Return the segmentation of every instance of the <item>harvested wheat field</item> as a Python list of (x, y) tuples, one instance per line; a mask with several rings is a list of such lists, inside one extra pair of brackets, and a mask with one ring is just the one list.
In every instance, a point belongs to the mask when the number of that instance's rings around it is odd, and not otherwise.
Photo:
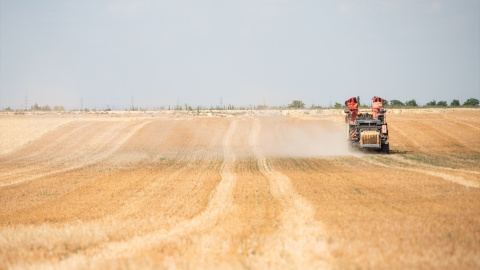
[(439, 110), (393, 111), (387, 113), (392, 153), (386, 156), (373, 152), (351, 152), (345, 143), (346, 132), (341, 113), (322, 114), (313, 112), (271, 116), (262, 115), (204, 116), (159, 113), (112, 115), (1, 115), (0, 121), (0, 269), (212, 269), (411, 269), (480, 269), (480, 109)]

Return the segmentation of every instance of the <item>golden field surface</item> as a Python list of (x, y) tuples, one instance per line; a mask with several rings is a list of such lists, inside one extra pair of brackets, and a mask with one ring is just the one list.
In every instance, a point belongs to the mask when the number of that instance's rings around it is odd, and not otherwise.
[(349, 150), (346, 143), (346, 132), (341, 113), (326, 114), (304, 113), (270, 116), (263, 115), (199, 116), (182, 114), (62, 115), (0, 115), (0, 269), (250, 269), (480, 269), (480, 109), (446, 110), (407, 110), (387, 112), (391, 155)]

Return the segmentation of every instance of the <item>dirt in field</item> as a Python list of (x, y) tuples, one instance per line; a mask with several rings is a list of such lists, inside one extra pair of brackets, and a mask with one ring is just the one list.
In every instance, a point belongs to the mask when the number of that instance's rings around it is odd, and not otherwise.
[(263, 116), (209, 117), (153, 114), (148, 116), (96, 115), (70, 116), (0, 116), (1, 139), (0, 162), (0, 269), (32, 269), (139, 268), (143, 269), (174, 268), (334, 269), (411, 268), (476, 269), (480, 266), (480, 111), (476, 110), (395, 111), (387, 115), (392, 155), (382, 155), (375, 152), (351, 152), (345, 143), (346, 134), (342, 115), (302, 114)]

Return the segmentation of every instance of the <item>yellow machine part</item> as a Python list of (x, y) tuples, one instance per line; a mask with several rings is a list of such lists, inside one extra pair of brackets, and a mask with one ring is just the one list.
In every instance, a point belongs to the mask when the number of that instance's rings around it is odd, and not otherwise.
[(364, 131), (361, 133), (360, 144), (360, 145), (367, 144), (380, 144), (380, 133), (377, 131)]

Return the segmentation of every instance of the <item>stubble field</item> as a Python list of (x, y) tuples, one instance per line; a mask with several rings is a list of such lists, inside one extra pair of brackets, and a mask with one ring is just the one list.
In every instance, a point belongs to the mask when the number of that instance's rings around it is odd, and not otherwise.
[(0, 269), (161, 269), (165, 268), (330, 269), (412, 268), (431, 269), (480, 269), (480, 109), (459, 110), (409, 110), (387, 112), (392, 154), (386, 155), (370, 152), (350, 152), (345, 142), (346, 133), (342, 114), (292, 114), (288, 116), (238, 115), (230, 117), (156, 114), (118, 115), (0, 115)]

